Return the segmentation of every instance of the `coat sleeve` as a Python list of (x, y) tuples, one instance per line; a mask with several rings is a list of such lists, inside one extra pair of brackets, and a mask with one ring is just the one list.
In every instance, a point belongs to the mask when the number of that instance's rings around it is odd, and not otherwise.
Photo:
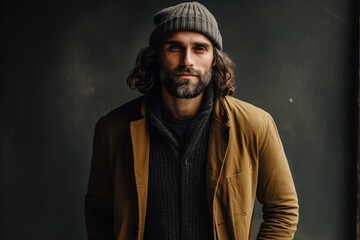
[(88, 238), (90, 240), (94, 240), (98, 239), (105, 240), (114, 240), (113, 211), (113, 185), (110, 165), (108, 135), (106, 131), (105, 118), (101, 118), (96, 125), (95, 130), (93, 144), (93, 150), (91, 162), (91, 166), (87, 192), (85, 198), (85, 221)]
[(257, 194), (258, 200), (263, 206), (263, 219), (257, 239), (260, 240), (266, 239), (267, 240), (288, 240), (293, 239), (297, 227), (298, 219), (298, 212), (299, 208), (298, 204), (298, 200), (294, 184), (288, 163), (284, 151), (276, 126), (270, 115), (267, 115), (265, 127), (260, 141), (259, 164), (259, 170)]

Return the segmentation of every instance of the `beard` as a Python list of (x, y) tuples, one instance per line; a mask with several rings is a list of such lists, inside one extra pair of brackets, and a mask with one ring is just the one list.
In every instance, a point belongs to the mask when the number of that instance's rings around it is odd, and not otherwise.
[[(180, 67), (169, 71), (167, 71), (161, 67), (160, 72), (160, 80), (163, 85), (172, 96), (179, 98), (184, 98), (188, 99), (190, 98), (194, 98), (200, 95), (204, 90), (209, 83), (212, 77), (212, 70), (211, 68), (203, 74), (199, 71), (194, 69), (191, 67), (186, 68)], [(176, 79), (178, 74), (182, 73), (184, 72), (194, 75), (188, 78), (184, 77), (180, 79)], [(195, 77), (199, 81), (195, 82), (189, 78), (194, 78)]]

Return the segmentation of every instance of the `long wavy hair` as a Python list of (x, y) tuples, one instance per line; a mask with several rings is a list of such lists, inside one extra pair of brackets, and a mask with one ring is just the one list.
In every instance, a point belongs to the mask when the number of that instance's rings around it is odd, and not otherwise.
[[(137, 57), (135, 67), (131, 71), (127, 79), (127, 83), (131, 89), (135, 90), (136, 89), (140, 92), (145, 94), (153, 88), (160, 85), (159, 75), (160, 65), (158, 61), (159, 57), (160, 45), (151, 46), (141, 49)], [(214, 63), (212, 69), (213, 74), (212, 79), (215, 83), (216, 89), (217, 94), (222, 96), (227, 95), (233, 95), (235, 90), (235, 84), (233, 79), (234, 75), (234, 62), (230, 59), (226, 53), (221, 51), (214, 47)]]

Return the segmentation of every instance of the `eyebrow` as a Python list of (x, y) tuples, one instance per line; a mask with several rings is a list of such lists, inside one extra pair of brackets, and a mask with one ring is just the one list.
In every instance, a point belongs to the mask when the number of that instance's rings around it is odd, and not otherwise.
[[(212, 44), (206, 42), (200, 41), (195, 41), (197, 42), (193, 42), (190, 44), (197, 46), (203, 46), (208, 47)], [(170, 39), (164, 42), (166, 43), (163, 43), (167, 45), (172, 44), (176, 44), (183, 45), (183, 43), (182, 42), (177, 40), (172, 40)]]

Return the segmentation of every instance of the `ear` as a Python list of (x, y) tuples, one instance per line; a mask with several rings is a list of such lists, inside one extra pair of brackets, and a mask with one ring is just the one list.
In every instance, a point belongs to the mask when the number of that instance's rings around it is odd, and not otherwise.
[(214, 58), (212, 65), (213, 68), (216, 64), (216, 59)]
[(213, 48), (213, 58), (212, 67), (214, 67), (216, 65), (217, 61), (217, 55), (216, 50), (217, 49)]

